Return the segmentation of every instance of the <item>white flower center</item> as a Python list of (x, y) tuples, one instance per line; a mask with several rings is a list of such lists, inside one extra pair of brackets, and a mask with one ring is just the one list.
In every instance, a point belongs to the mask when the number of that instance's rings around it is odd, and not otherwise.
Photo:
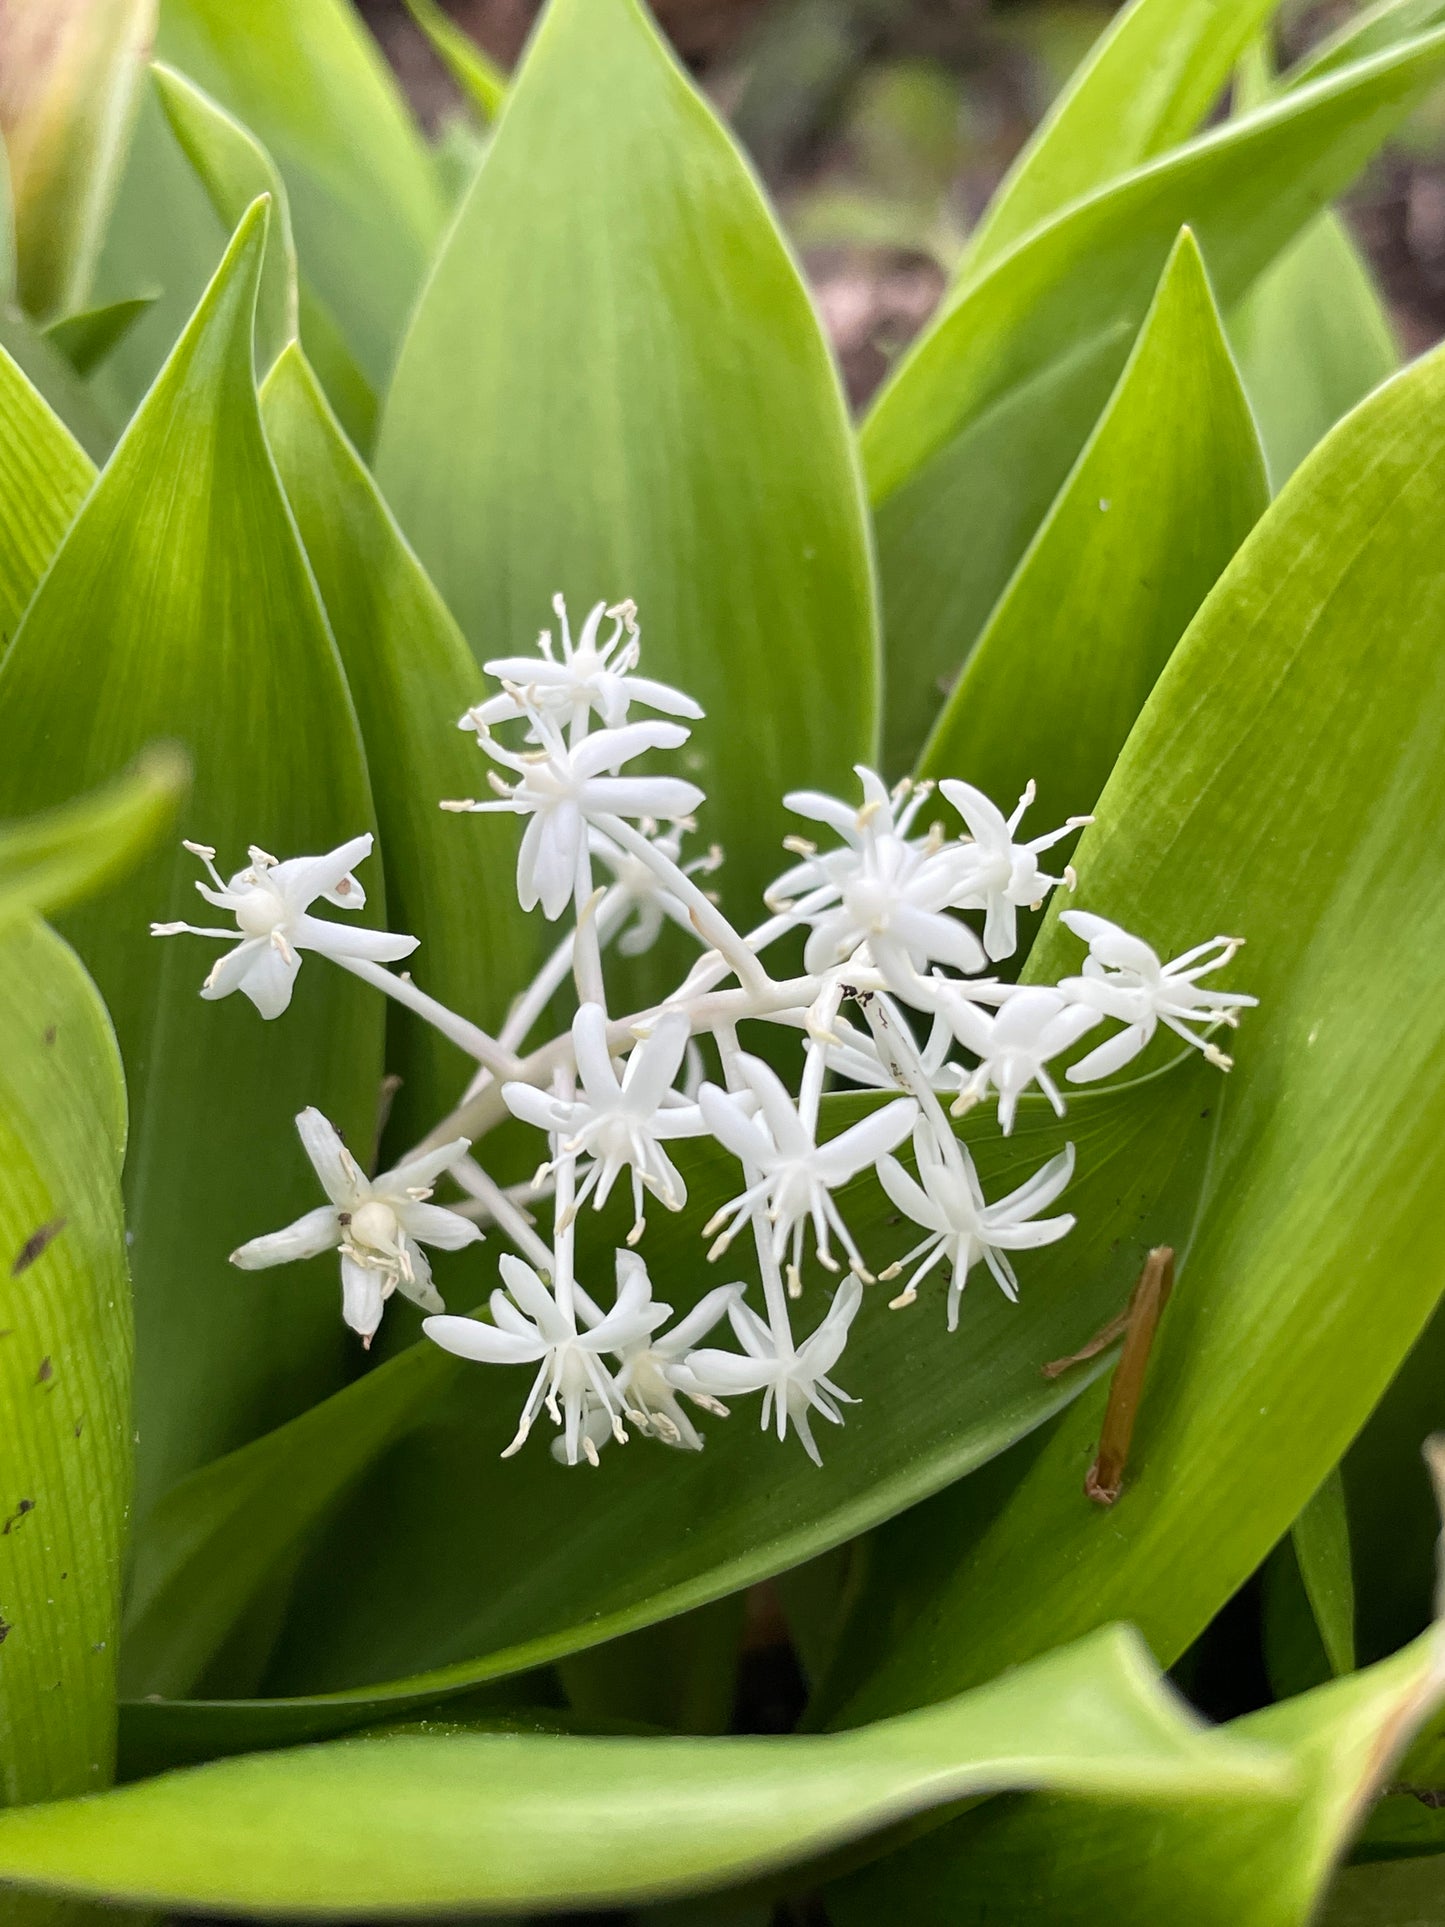
[(349, 1233), (351, 1242), (389, 1257), (394, 1257), (398, 1248), (399, 1225), (394, 1211), (386, 1204), (378, 1200), (367, 1200), (351, 1214)]
[(238, 927), (248, 938), (266, 938), (286, 923), (288, 914), (286, 905), (280, 893), (263, 883), (247, 891), (234, 911)]

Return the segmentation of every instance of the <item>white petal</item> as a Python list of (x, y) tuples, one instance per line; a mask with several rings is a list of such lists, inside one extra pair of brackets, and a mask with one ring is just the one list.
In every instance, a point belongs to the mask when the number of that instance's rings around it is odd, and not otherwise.
[(484, 1234), (476, 1222), (434, 1204), (409, 1200), (393, 1206), (396, 1216), (410, 1238), (438, 1249), (457, 1250), (482, 1240)]
[(336, 1130), (318, 1109), (309, 1106), (295, 1118), (296, 1127), (306, 1154), (332, 1203), (341, 1209), (354, 1210), (367, 1189), (365, 1178)]
[(329, 1205), (316, 1208), (282, 1230), (250, 1240), (231, 1254), (230, 1262), (242, 1270), (256, 1270), (316, 1256), (337, 1246), (342, 1235), (335, 1207)]
[[(269, 939), (258, 943), (236, 985), (253, 1004), (264, 1019), (275, 1019), (289, 1007), (295, 980), (301, 965), (300, 956), (292, 950), (287, 957)], [(202, 996), (225, 995), (224, 991), (203, 989)]]
[(651, 777), (597, 776), (588, 781), (583, 792), (584, 806), (591, 812), (602, 812), (626, 818), (648, 817), (664, 821), (675, 821), (692, 816), (705, 800), (705, 793), (694, 784), (671, 777)]
[(365, 928), (341, 925), (325, 919), (304, 914), (294, 918), (287, 928), (288, 937), (296, 948), (338, 958), (355, 957), (381, 963), (398, 961), (410, 955), (418, 948), (420, 940), (413, 936)]
[(819, 1172), (830, 1187), (844, 1184), (860, 1171), (897, 1147), (910, 1132), (918, 1115), (917, 1102), (910, 1098), (899, 1098), (859, 1121), (820, 1147), (817, 1161)]
[(442, 1175), (451, 1169), (470, 1148), (470, 1140), (459, 1138), (430, 1152), (408, 1159), (373, 1182), (372, 1190), (379, 1195), (428, 1188)]
[(528, 1339), (469, 1318), (452, 1315), (433, 1315), (423, 1320), (422, 1328), (425, 1335), (444, 1350), (473, 1361), (512, 1364), (531, 1362), (542, 1357), (549, 1348), (539, 1339)]
[(635, 723), (594, 732), (570, 755), (571, 766), (576, 776), (587, 781), (599, 779), (603, 772), (615, 772), (624, 763), (652, 749), (676, 749), (687, 740), (690, 732), (678, 725), (652, 721)]
[(1091, 1082), (1109, 1075), (1131, 1062), (1142, 1052), (1149, 1042), (1154, 1026), (1132, 1026), (1116, 1033), (1065, 1071), (1067, 1081), (1078, 1084)]
[(571, 1033), (577, 1068), (589, 1098), (596, 1105), (615, 1106), (620, 1093), (620, 1085), (612, 1064), (606, 1041), (607, 1015), (602, 1006), (594, 1002), (585, 1002), (580, 1005), (574, 1017)]
[(347, 1325), (369, 1341), (381, 1323), (384, 1307), (384, 1296), (379, 1273), (343, 1255), (341, 1262), (343, 1297), (343, 1318)]

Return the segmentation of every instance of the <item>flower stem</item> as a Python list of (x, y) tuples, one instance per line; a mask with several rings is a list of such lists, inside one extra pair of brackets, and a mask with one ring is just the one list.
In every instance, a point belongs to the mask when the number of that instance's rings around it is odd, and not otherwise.
[(396, 975), (368, 959), (341, 955), (334, 960), (366, 982), (417, 1014), (498, 1078), (509, 1078), (516, 1075), (521, 1066), (520, 1060), (486, 1032), (419, 989), (409, 977)]

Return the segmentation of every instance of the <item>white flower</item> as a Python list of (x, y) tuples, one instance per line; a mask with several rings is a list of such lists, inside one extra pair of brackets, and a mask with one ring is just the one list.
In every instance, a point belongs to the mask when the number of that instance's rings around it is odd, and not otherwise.
[[(666, 918), (690, 932), (692, 928), (689, 909), (663, 882), (657, 869), (631, 852), (620, 849), (603, 832), (593, 829), (588, 836), (592, 855), (600, 857), (612, 873), (615, 885), (620, 887), (634, 918), (617, 940), (616, 950), (627, 956), (643, 955), (654, 946)], [(682, 834), (675, 829), (658, 834), (652, 839), (659, 853), (688, 877), (713, 874), (721, 865), (724, 856), (717, 844), (685, 863), (681, 861)]]
[(1063, 827), (1025, 843), (1014, 840), (1018, 825), (1037, 792), (1031, 780), (1011, 816), (1006, 818), (985, 794), (967, 783), (948, 778), (939, 785), (941, 792), (964, 819), (974, 843), (956, 848), (960, 885), (954, 900), (959, 907), (985, 910), (984, 947), (990, 960), (998, 961), (1013, 954), (1017, 943), (1017, 908), (1038, 908), (1050, 890), (1064, 880), (1042, 872), (1037, 856), (1093, 819), (1072, 817)]
[(804, 968), (815, 975), (849, 959), (864, 942), (877, 968), (905, 995), (911, 979), (935, 961), (968, 972), (982, 968), (986, 958), (977, 937), (967, 925), (946, 913), (956, 893), (958, 871), (936, 836), (910, 841), (906, 833), (932, 786), (916, 786), (896, 817), (895, 806), (907, 789), (890, 793), (876, 773), (860, 765), (857, 769), (865, 800), (858, 809), (816, 792), (794, 792), (784, 797), (787, 808), (828, 825), (846, 840), (844, 849), (811, 856), (772, 885), (767, 901), (779, 905), (800, 888), (806, 893), (792, 908), (812, 928), (804, 953)]
[[(1147, 943), (1104, 918), (1081, 911), (1069, 911), (1060, 919), (1090, 947), (1081, 976), (1062, 980), (1058, 988), (1067, 998), (1128, 1026), (1065, 1071), (1068, 1081), (1079, 1083), (1099, 1079), (1124, 1066), (1144, 1050), (1161, 1022), (1223, 1070), (1231, 1068), (1232, 1060), (1208, 1039), (1208, 1031), (1220, 1025), (1235, 1026), (1239, 1008), (1258, 1005), (1255, 996), (1199, 986), (1198, 979), (1228, 965), (1244, 940), (1218, 936), (1165, 964)], [(1188, 1026), (1204, 1025), (1203, 1036)]]
[(604, 1358), (646, 1343), (653, 1330), (670, 1316), (670, 1307), (652, 1302), (650, 1282), (641, 1261), (619, 1275), (615, 1305), (597, 1324), (578, 1326), (575, 1311), (564, 1311), (535, 1270), (513, 1254), (502, 1254), (499, 1263), (506, 1290), (495, 1290), (489, 1300), (494, 1324), (456, 1316), (430, 1317), (422, 1325), (427, 1337), (455, 1355), (481, 1362), (516, 1364), (539, 1362), (539, 1369), (523, 1409), (517, 1433), (501, 1456), (509, 1457), (521, 1448), (541, 1408), (562, 1428), (566, 1463), (576, 1464), (581, 1456), (596, 1464), (597, 1450), (586, 1424), (593, 1407), (605, 1412), (615, 1438), (624, 1439), (625, 1398)]
[(251, 1240), (231, 1253), (231, 1262), (245, 1271), (262, 1269), (340, 1249), (344, 1319), (368, 1344), (381, 1321), (385, 1300), (396, 1290), (431, 1312), (444, 1310), (422, 1244), (453, 1251), (482, 1239), (481, 1229), (467, 1218), (428, 1202), (435, 1181), (468, 1151), (469, 1141), (461, 1138), (371, 1179), (365, 1176), (328, 1120), (314, 1107), (300, 1113), (295, 1121), (302, 1144), (331, 1202), (308, 1213), (283, 1230)]
[(933, 980), (935, 1007), (961, 1044), (981, 1061), (962, 1083), (955, 1114), (983, 1098), (991, 1087), (998, 1093), (998, 1118), (1004, 1136), (1011, 1133), (1019, 1095), (1036, 1083), (1060, 1116), (1064, 1111), (1063, 1099), (1044, 1067), (1101, 1020), (1099, 1011), (1068, 1001), (1058, 990), (1046, 987), (1015, 988), (993, 1015), (965, 994), (974, 987)]
[[(485, 731), (492, 726), (542, 711), (568, 724), (594, 710), (608, 728), (625, 723), (630, 703), (696, 720), (704, 711), (692, 698), (666, 685), (632, 674), (641, 655), (635, 604), (628, 600), (611, 607), (599, 601), (588, 614), (576, 643), (572, 640), (564, 598), (559, 594), (552, 599), (561, 631), (562, 659), (556, 660), (551, 631), (540, 633), (537, 655), (493, 659), (483, 664), (486, 672), (504, 683), (504, 693), (477, 705), (461, 719), (460, 727)], [(598, 643), (603, 618), (614, 624), (610, 636)]]
[(1018, 1282), (1006, 1252), (1048, 1245), (1066, 1236), (1076, 1222), (1072, 1215), (1040, 1220), (1034, 1215), (1052, 1204), (1069, 1183), (1074, 1169), (1074, 1147), (1069, 1145), (1014, 1191), (991, 1205), (986, 1203), (968, 1147), (955, 1140), (941, 1147), (934, 1133), (919, 1125), (914, 1134), (919, 1180), (915, 1180), (893, 1156), (878, 1165), (879, 1180), (892, 1203), (930, 1234), (881, 1276), (893, 1279), (916, 1260), (922, 1259), (894, 1306), (912, 1303), (920, 1280), (945, 1258), (953, 1266), (947, 1305), (948, 1330), (957, 1330), (960, 1298), (970, 1269), (982, 1258), (1007, 1298), (1017, 1299)]
[(446, 803), (442, 807), (460, 811), (511, 812), (530, 817), (519, 852), (517, 887), (522, 908), (531, 909), (540, 901), (546, 918), (553, 921), (563, 913), (577, 888), (588, 823), (613, 818), (687, 819), (704, 798), (698, 786), (672, 777), (617, 776), (620, 766), (651, 749), (677, 749), (690, 733), (679, 725), (651, 721), (598, 731), (571, 748), (553, 719), (539, 713), (536, 720), (539, 749), (513, 753), (484, 732), (479, 738), (488, 755), (516, 773), (518, 780), (510, 788), (494, 778), (502, 795), (499, 801)]
[(182, 846), (202, 860), (214, 887), (198, 882), (196, 886), (205, 901), (235, 916), (236, 930), (200, 927), (181, 922), (151, 924), (151, 935), (195, 934), (235, 944), (218, 962), (204, 981), (201, 997), (214, 1001), (240, 989), (266, 1019), (278, 1016), (288, 1007), (303, 951), (315, 951), (343, 963), (350, 957), (380, 963), (401, 960), (418, 948), (418, 938), (369, 929), (348, 927), (307, 914), (317, 897), (344, 909), (363, 909), (366, 894), (350, 870), (371, 852), (373, 837), (365, 833), (323, 856), (301, 857), (281, 862), (252, 845), (249, 866), (225, 882), (214, 867), (215, 850), (187, 840)]
[(582, 1003), (572, 1022), (572, 1041), (583, 1093), (576, 1099), (565, 1099), (517, 1081), (503, 1085), (502, 1098), (514, 1115), (557, 1138), (557, 1161), (585, 1156), (594, 1160), (576, 1190), (573, 1213), (593, 1194), (596, 1209), (603, 1208), (621, 1171), (631, 1168), (635, 1219), (628, 1243), (634, 1243), (644, 1228), (643, 1190), (650, 1190), (669, 1211), (682, 1210), (687, 1198), (685, 1183), (662, 1148), (662, 1140), (702, 1135), (706, 1128), (699, 1107), (684, 1100), (670, 1088), (682, 1064), (690, 1034), (690, 1021), (681, 1011), (662, 1016), (649, 1036), (634, 1045), (620, 1079), (607, 1046), (607, 1016), (600, 1004)]
[(795, 1294), (799, 1287), (805, 1225), (811, 1220), (819, 1259), (828, 1269), (837, 1270), (829, 1242), (830, 1230), (837, 1235), (855, 1271), (867, 1275), (861, 1256), (830, 1194), (901, 1143), (915, 1120), (918, 1104), (912, 1099), (899, 1097), (820, 1145), (775, 1073), (759, 1059), (741, 1054), (737, 1061), (746, 1090), (732, 1094), (707, 1083), (697, 1097), (707, 1128), (746, 1168), (760, 1173), (739, 1196), (720, 1209), (704, 1228), (704, 1236), (726, 1224), (707, 1255), (720, 1256), (756, 1207), (765, 1202), (773, 1233), (772, 1252), (780, 1261), (791, 1237), (789, 1283)]
[[(625, 1401), (627, 1419), (641, 1431), (679, 1449), (702, 1450), (704, 1439), (679, 1401), (681, 1369), (686, 1356), (729, 1309), (745, 1289), (738, 1283), (711, 1289), (681, 1321), (667, 1332), (635, 1340), (614, 1353), (621, 1362), (614, 1378)], [(589, 1434), (598, 1448), (612, 1435), (611, 1420), (595, 1403), (589, 1410)], [(699, 1389), (682, 1393), (707, 1412), (726, 1418), (727, 1407)], [(600, 1322), (603, 1314), (578, 1286), (578, 1301), (589, 1324)], [(624, 1280), (626, 1266), (641, 1266), (642, 1260), (634, 1251), (617, 1252), (619, 1287)], [(554, 1441), (553, 1456), (564, 1457), (562, 1440)]]
[(743, 1396), (760, 1390), (765, 1393), (761, 1421), (764, 1430), (775, 1419), (778, 1438), (784, 1438), (790, 1420), (813, 1463), (822, 1464), (812, 1432), (809, 1412), (816, 1411), (835, 1425), (844, 1423), (836, 1402), (856, 1403), (828, 1377), (845, 1348), (851, 1324), (862, 1300), (862, 1285), (855, 1276), (843, 1280), (824, 1319), (801, 1346), (794, 1347), (790, 1333), (779, 1334), (738, 1298), (729, 1308), (730, 1322), (745, 1352), (741, 1355), (714, 1349), (694, 1350), (673, 1373), (674, 1382), (692, 1397)]

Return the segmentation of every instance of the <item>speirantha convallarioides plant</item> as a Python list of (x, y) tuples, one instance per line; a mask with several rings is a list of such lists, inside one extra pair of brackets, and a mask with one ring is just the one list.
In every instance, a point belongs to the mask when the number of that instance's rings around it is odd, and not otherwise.
[[(1027, 836), (1031, 783), (1009, 816), (962, 779), (894, 786), (860, 766), (858, 801), (798, 791), (783, 800), (831, 839), (789, 838), (794, 862), (766, 892), (764, 921), (742, 933), (680, 856), (705, 796), (695, 783), (627, 768), (649, 752), (679, 750), (690, 733), (681, 722), (630, 719), (635, 708), (699, 719), (691, 697), (635, 673), (642, 643), (635, 604), (594, 605), (575, 643), (561, 596), (555, 598), (560, 644), (544, 629), (535, 655), (487, 662), (501, 689), (460, 718), (489, 764), (490, 799), (440, 800), (443, 810), (523, 817), (515, 880), (520, 905), (571, 927), (495, 1039), (382, 966), (410, 956), (416, 940), (312, 915), (313, 901), (354, 909), (365, 897), (350, 867), (372, 848), (365, 835), (326, 855), (278, 860), (252, 847), (249, 866), (223, 883), (208, 847), (186, 843), (208, 868), (202, 898), (236, 917), (235, 931), (158, 921), (152, 935), (194, 934), (231, 943), (201, 987), (211, 1000), (240, 990), (266, 1019), (283, 1015), (305, 951), (328, 957), (423, 1016), (476, 1057), (479, 1073), (456, 1110), (392, 1171), (369, 1179), (319, 1111), (302, 1111), (296, 1126), (330, 1204), (238, 1248), (231, 1261), (251, 1270), (340, 1250), (345, 1321), (369, 1344), (396, 1289), (426, 1308), (425, 1335), (465, 1359), (536, 1368), (509, 1457), (543, 1411), (560, 1430), (553, 1452), (572, 1466), (635, 1432), (695, 1450), (704, 1440), (681, 1400), (721, 1419), (733, 1399), (762, 1395), (762, 1422), (821, 1462), (813, 1416), (841, 1425), (849, 1394), (834, 1378), (874, 1277), (834, 1194), (869, 1172), (925, 1237), (883, 1276), (910, 1274), (892, 1309), (911, 1307), (935, 1267), (947, 1275), (947, 1327), (955, 1331), (968, 1272), (982, 1261), (1009, 1298), (1020, 1290), (1010, 1254), (1057, 1242), (1074, 1228), (1070, 1213), (1047, 1216), (1074, 1174), (1072, 1143), (1005, 1197), (987, 1200), (972, 1157), (948, 1121), (990, 1097), (1006, 1137), (1024, 1092), (1039, 1089), (1061, 1117), (1066, 1103), (1050, 1066), (1105, 1023), (1119, 1027), (1062, 1073), (1077, 1085), (1123, 1069), (1164, 1025), (1224, 1071), (1232, 1062), (1215, 1040), (1255, 998), (1203, 982), (1231, 962), (1243, 939), (1216, 935), (1165, 964), (1142, 938), (1079, 908), (1062, 918), (1087, 947), (1080, 974), (1028, 987), (985, 973), (1015, 955), (1019, 917), (1075, 878), (1046, 872), (1040, 859), (1089, 819)], [(704, 1228), (715, 1264), (747, 1233), (757, 1277), (720, 1284), (670, 1331), (671, 1306), (654, 1301), (644, 1251), (647, 1201), (676, 1213), (687, 1199), (667, 1143), (707, 1135), (736, 1159), (741, 1189)], [(631, 935), (656, 936), (666, 919), (692, 931), (704, 954), (652, 1008), (620, 1014), (609, 1009), (605, 956), (622, 908), (636, 916)], [(472, 1125), (490, 1094), (547, 1139), (531, 1196), (550, 1205), (551, 1239), (486, 1171)], [(489, 1322), (444, 1313), (422, 1245), (457, 1248), (478, 1238), (482, 1219), (517, 1248), (501, 1255)], [(635, 1213), (606, 1309), (600, 1281), (576, 1276), (577, 1214), (603, 1206), (625, 1172)], [(820, 1101), (830, 1080), (892, 1094), (839, 1134), (819, 1140)], [(530, 1028), (566, 969), (578, 1001), (568, 1033), (526, 1051)], [(740, 1040), (753, 1024), (784, 1033), (794, 1084)], [(809, 1315), (802, 1303), (807, 1255), (838, 1282), (825, 1309)], [(803, 930), (802, 975), (774, 976), (764, 959)], [(460, 1210), (428, 1202), (445, 1172), (468, 1194)], [(725, 1319), (740, 1350), (703, 1343)], [(895, 1155), (909, 1141), (917, 1176)]]
[[(711, 1912), (862, 1927), (1308, 1927), (1430, 1915), (1440, 1860), (1444, 1686), (1420, 1441), (1445, 1425), (1437, 1197), (1445, 1183), (1444, 798), (1445, 360), (1402, 356), (1336, 199), (1445, 75), (1440, 8), (1390, 0), (1285, 66), (1319, 9), (1271, 40), (1271, 0), (1128, 0), (965, 236), (978, 167), (959, 151), (906, 224), (869, 158), (954, 84), (945, 59), (903, 79), (867, 35), (836, 98), (841, 168), (788, 184), (780, 222), (746, 153), (789, 81), (797, 9), (761, 7), (747, 59), (695, 81), (638, 0), (547, 0), (515, 76), (495, 72), (433, 0), (411, 1), (465, 102), (440, 133), (418, 125), (351, 0), (0, 0), (0, 111), (15, 257), (0, 299), (0, 1903), (5, 1927), (87, 1926), (94, 1908), (287, 1920)], [(903, 353), (832, 356), (814, 266), (856, 291), (859, 210), (869, 230), (937, 255), (938, 306)]]

